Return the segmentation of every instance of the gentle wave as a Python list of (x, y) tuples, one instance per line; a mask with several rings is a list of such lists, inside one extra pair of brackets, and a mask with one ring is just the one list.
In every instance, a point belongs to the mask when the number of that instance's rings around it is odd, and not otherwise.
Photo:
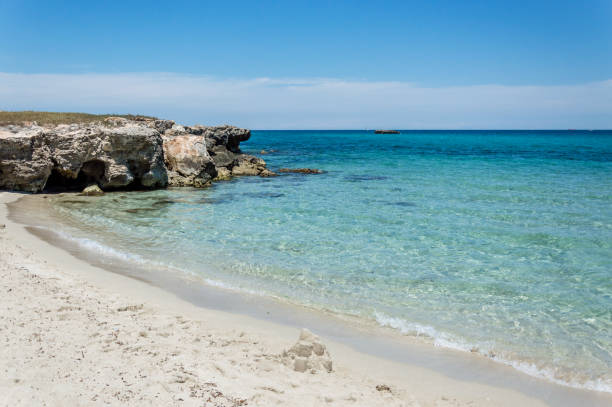
[(579, 389), (603, 392), (612, 393), (612, 381), (599, 380), (588, 380), (581, 382), (577, 380), (573, 379), (566, 380), (560, 379), (553, 369), (547, 368), (541, 368), (532, 363), (516, 360), (512, 360), (501, 357), (492, 349), (487, 349), (462, 341), (461, 339), (437, 330), (433, 327), (410, 322), (397, 318), (387, 316), (381, 313), (375, 313), (375, 318), (378, 324), (384, 327), (392, 328), (405, 335), (423, 337), (433, 342), (434, 346), (478, 354), (499, 363), (510, 366), (517, 370), (534, 377), (542, 379), (561, 385)]
[(79, 247), (95, 253), (100, 254), (106, 257), (128, 262), (134, 262), (143, 265), (150, 265), (154, 263), (138, 255), (120, 251), (91, 239), (82, 237), (76, 237), (65, 232), (50, 229), (45, 227), (38, 226), (35, 228), (42, 229), (58, 236), (63, 239), (74, 243)]
[(167, 265), (163, 263), (147, 259), (139, 255), (130, 253), (125, 251), (121, 251), (92, 239), (83, 237), (77, 237), (63, 231), (53, 230), (49, 228), (41, 226), (36, 226), (32, 228), (43, 230), (55, 235), (64, 240), (74, 244), (83, 249), (91, 254), (95, 254), (105, 258), (118, 260), (137, 265), (143, 268), (154, 268), (172, 272), (175, 274), (182, 274), (185, 276), (195, 277), (207, 285), (218, 288), (239, 293), (243, 293), (260, 296), (270, 296), (262, 291), (252, 290), (230, 284), (219, 280), (203, 277), (199, 274), (192, 271)]

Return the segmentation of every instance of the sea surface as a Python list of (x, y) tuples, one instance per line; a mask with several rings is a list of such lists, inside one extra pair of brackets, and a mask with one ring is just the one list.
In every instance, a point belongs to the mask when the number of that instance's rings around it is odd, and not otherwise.
[(248, 177), (217, 183), (211, 189), (175, 189), (147, 192), (117, 192), (94, 198), (69, 195), (51, 197), (54, 210), (63, 222), (62, 231), (92, 250), (180, 274), (198, 275), (207, 283), (358, 318), (395, 329), (398, 333), (421, 337), (439, 346), (479, 353), (533, 375), (575, 387), (612, 392), (612, 131), (405, 131), (398, 135), (378, 135), (365, 131), (254, 131), (251, 140), (242, 144), (244, 153), (260, 153), (273, 171), (283, 167), (311, 167), (325, 171), (318, 175), (289, 174), (273, 178)]

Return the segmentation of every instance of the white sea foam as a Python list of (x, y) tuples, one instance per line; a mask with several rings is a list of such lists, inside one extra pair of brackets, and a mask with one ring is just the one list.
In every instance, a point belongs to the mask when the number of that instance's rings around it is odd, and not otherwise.
[(557, 384), (579, 389), (583, 389), (609, 393), (612, 393), (612, 381), (599, 379), (595, 380), (587, 380), (581, 381), (577, 379), (570, 378), (565, 380), (558, 378), (553, 369), (547, 368), (541, 368), (532, 363), (505, 359), (501, 357), (494, 356), (492, 359), (498, 362), (512, 367), (519, 371), (520, 371), (529, 375), (547, 380)]
[(267, 296), (267, 294), (261, 291), (252, 290), (241, 287), (238, 287), (218, 280), (214, 280), (209, 278), (205, 278), (204, 281), (208, 285), (226, 290), (244, 293), (260, 296)]
[(38, 228), (47, 230), (65, 240), (75, 243), (77, 246), (90, 252), (94, 252), (105, 257), (130, 262), (135, 262), (141, 264), (146, 264), (151, 262), (138, 255), (117, 250), (92, 239), (81, 237), (76, 237), (62, 231), (57, 231), (42, 227), (38, 227)]
[(490, 358), (495, 361), (512, 367), (517, 370), (534, 377), (540, 378), (557, 384), (579, 389), (592, 390), (602, 392), (612, 393), (612, 382), (608, 380), (596, 379), (598, 380), (582, 380), (571, 378), (563, 379), (559, 378), (554, 369), (548, 368), (542, 368), (532, 363), (516, 360), (510, 360), (496, 354), (492, 349), (488, 349), (470, 344), (460, 339), (446, 333), (438, 331), (434, 327), (406, 321), (400, 318), (390, 317), (380, 313), (375, 313), (375, 318), (379, 325), (395, 329), (405, 335), (409, 335), (419, 337), (424, 337), (432, 341), (435, 346), (466, 352), (477, 353)]

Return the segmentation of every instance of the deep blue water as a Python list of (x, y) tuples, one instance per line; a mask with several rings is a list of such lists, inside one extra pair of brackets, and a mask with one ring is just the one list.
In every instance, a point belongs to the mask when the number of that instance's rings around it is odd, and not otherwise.
[(272, 178), (245, 178), (219, 183), (207, 190), (175, 190), (110, 194), (81, 203), (62, 197), (54, 205), (67, 224), (78, 225), (70, 234), (91, 238), (136, 260), (148, 261), (203, 276), (210, 282), (355, 316), (395, 328), (405, 334), (428, 336), (438, 345), (486, 354), (530, 373), (577, 386), (612, 391), (612, 132), (562, 131), (411, 131), (396, 135), (381, 135), (360, 131), (256, 131), (242, 149), (249, 153), (271, 152), (262, 156), (273, 170), (283, 167), (312, 167), (326, 171), (319, 175), (290, 174)]

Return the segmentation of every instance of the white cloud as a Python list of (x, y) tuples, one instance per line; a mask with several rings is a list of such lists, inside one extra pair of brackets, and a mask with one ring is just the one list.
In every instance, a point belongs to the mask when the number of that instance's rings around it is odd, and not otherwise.
[(256, 129), (297, 129), (380, 128), (423, 129), (523, 128), (530, 129), (555, 128), (612, 128), (612, 80), (584, 84), (556, 86), (513, 86), (491, 85), (442, 87), (424, 87), (406, 82), (378, 81), (353, 81), (323, 78), (289, 78), (221, 79), (212, 77), (165, 73), (86, 74), (32, 74), (0, 73), (0, 110), (34, 110), (132, 113), (151, 114), (189, 124), (199, 123), (210, 124), (228, 123)]

